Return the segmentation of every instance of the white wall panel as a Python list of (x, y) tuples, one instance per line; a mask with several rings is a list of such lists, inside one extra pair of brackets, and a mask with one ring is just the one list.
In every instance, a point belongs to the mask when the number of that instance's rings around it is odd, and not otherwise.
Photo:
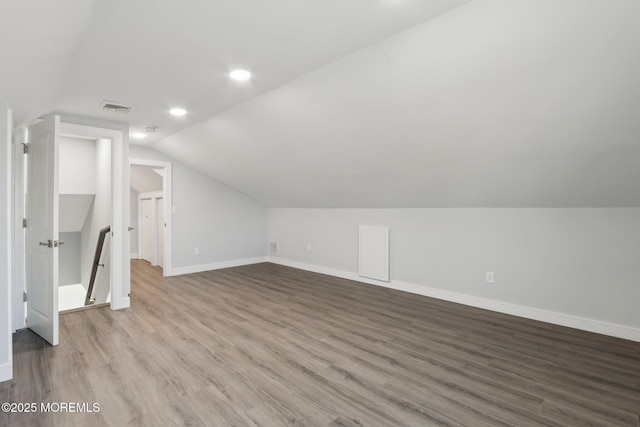
[(389, 228), (385, 227), (359, 226), (359, 233), (358, 264), (358, 273), (360, 276), (388, 282), (389, 280)]

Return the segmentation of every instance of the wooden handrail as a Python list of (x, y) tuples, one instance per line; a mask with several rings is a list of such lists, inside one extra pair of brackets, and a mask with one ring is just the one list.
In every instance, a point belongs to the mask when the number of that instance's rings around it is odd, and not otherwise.
[(110, 225), (100, 230), (98, 242), (96, 247), (96, 251), (94, 257), (91, 275), (90, 281), (85, 300), (85, 306), (93, 304), (92, 293), (98, 269), (103, 247), (106, 234), (110, 232)]

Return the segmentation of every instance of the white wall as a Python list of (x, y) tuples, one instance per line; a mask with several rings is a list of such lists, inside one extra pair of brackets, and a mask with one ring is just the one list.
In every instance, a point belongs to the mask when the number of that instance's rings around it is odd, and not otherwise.
[[(98, 161), (98, 142), (94, 140), (76, 138), (61, 136), (59, 150), (60, 240), (64, 241), (66, 245), (61, 246), (59, 253), (59, 280), (60, 286), (82, 283), (87, 287), (92, 258), (91, 252), (87, 246), (91, 242), (90, 229), (97, 212), (93, 208), (97, 191), (96, 181), (103, 178), (98, 175), (102, 172)], [(83, 283), (83, 272), (86, 278)], [(111, 176), (109, 171), (107, 179)], [(85, 247), (81, 247), (84, 241)]]
[[(640, 340), (640, 319), (638, 308), (640, 297), (640, 208), (562, 209), (269, 209), (269, 239), (279, 242), (279, 257), (273, 260), (305, 268), (326, 267), (338, 274), (357, 272), (358, 225), (390, 226), (391, 230), (391, 287), (398, 287), (420, 293), (575, 327)], [(487, 271), (495, 272), (495, 284), (484, 282)], [(310, 242), (313, 251), (306, 251)]]
[(138, 240), (138, 199), (139, 193), (132, 188), (130, 190), (130, 217), (129, 226), (133, 228), (132, 232), (130, 234), (130, 250), (131, 258), (138, 258), (139, 251)]
[[(130, 150), (130, 158), (173, 162), (173, 204), (175, 211), (173, 218), (173, 269), (175, 274), (179, 274), (216, 268), (226, 262), (250, 262), (255, 259), (266, 255), (267, 210), (263, 205), (248, 197), (173, 159), (167, 157), (151, 149), (132, 146)], [(200, 255), (194, 255), (194, 247), (200, 247)]]
[(13, 374), (12, 363), (11, 296), (11, 217), (11, 193), (11, 169), (11, 135), (12, 123), (11, 112), (6, 101), (0, 98), (0, 381), (11, 379)]
[[(95, 197), (82, 230), (81, 244), (82, 250), (81, 268), (82, 280), (83, 285), (88, 288), (93, 265), (93, 261), (99, 236), (99, 232), (103, 228), (111, 225), (112, 217), (111, 161), (111, 140), (100, 139), (96, 141), (95, 162), (96, 167), (92, 174), (95, 176)], [(109, 281), (110, 271), (107, 265), (103, 268), (99, 269), (95, 286), (98, 287), (98, 281), (103, 284), (103, 280)]]
[(59, 247), (59, 286), (73, 285), (81, 283), (81, 232), (59, 232), (59, 240), (65, 243)]
[(123, 204), (121, 214), (113, 220), (116, 225), (114, 241), (120, 248), (122, 258), (111, 260), (119, 276), (113, 280), (118, 280), (122, 288), (112, 293), (112, 308), (117, 309), (129, 307), (130, 301), (128, 296), (130, 292), (130, 273), (129, 264), (130, 256), (129, 252), (130, 234), (126, 229), (129, 219), (129, 200), (127, 196), (129, 189), (129, 168), (128, 164), (129, 154), (129, 124), (68, 114), (60, 114), (62, 122), (118, 131), (122, 134), (122, 142), (121, 147), (115, 147), (116, 162), (121, 163), (123, 167), (121, 181), (117, 178), (119, 187), (113, 189)]
[(59, 232), (80, 232), (86, 220), (89, 211), (94, 202), (95, 194), (59, 194)]
[(59, 156), (59, 194), (94, 194), (96, 187), (96, 142), (91, 140), (66, 137), (60, 137)]

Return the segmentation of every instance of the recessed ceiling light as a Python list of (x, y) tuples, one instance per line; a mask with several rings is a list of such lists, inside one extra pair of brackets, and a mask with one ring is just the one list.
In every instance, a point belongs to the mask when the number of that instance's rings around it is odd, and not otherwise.
[(239, 81), (245, 81), (250, 79), (252, 75), (249, 71), (242, 69), (238, 69), (236, 70), (235, 70), (230, 73), (230, 77), (234, 80)]
[(137, 132), (132, 134), (132, 137), (136, 139), (143, 139), (147, 138), (148, 135), (146, 133), (142, 132)]
[(170, 114), (179, 117), (185, 116), (187, 113), (188, 112), (184, 109), (180, 108), (174, 108), (170, 110)]

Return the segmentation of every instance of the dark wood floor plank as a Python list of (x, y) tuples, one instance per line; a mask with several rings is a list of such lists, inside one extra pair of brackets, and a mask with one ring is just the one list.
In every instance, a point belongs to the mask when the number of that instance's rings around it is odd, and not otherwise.
[(467, 394), (467, 391), (454, 391), (446, 396), (436, 394), (430, 389), (414, 383), (407, 383), (397, 380), (388, 384), (388, 390), (401, 396), (405, 396), (410, 399), (415, 399), (419, 396), (418, 404), (427, 400), (438, 404), (434, 405), (454, 419), (460, 420), (465, 425), (485, 425), (489, 426), (508, 425), (525, 425), (529, 427), (546, 427), (558, 425), (553, 422), (540, 416), (535, 412), (528, 412), (499, 398), (491, 399), (483, 399), (484, 396), (477, 393)]
[(594, 427), (618, 427), (622, 425), (634, 425), (635, 421), (634, 417), (630, 417), (627, 423), (617, 422), (613, 422), (609, 419), (603, 419), (598, 416), (598, 414), (587, 414), (555, 403), (550, 401), (546, 401), (540, 411), (541, 415), (561, 421), (564, 425), (574, 425)]
[(603, 403), (598, 399), (593, 399), (582, 395), (581, 390), (577, 389), (569, 391), (556, 388), (552, 385), (543, 382), (535, 381), (507, 372), (496, 369), (497, 368), (469, 364), (465, 369), (466, 374), (474, 377), (480, 382), (494, 382), (498, 384), (508, 384), (512, 387), (537, 396), (541, 396), (545, 399), (559, 403), (578, 412), (584, 413), (587, 416), (591, 415), (605, 418), (621, 425), (629, 425), (629, 421), (633, 416), (633, 412), (626, 411)]
[(141, 261), (132, 261), (132, 308), (116, 312), (103, 307), (60, 316), (60, 346), (51, 347), (27, 329), (14, 335), (14, 380), (0, 384), (0, 398), (12, 402), (100, 402), (100, 413), (70, 413), (0, 414), (0, 426), (101, 426), (214, 425), (381, 426), (427, 425), (480, 426), (640, 426), (640, 343), (580, 331), (266, 263), (163, 279), (161, 270)]
[[(399, 425), (432, 425), (455, 426), (465, 426), (463, 417), (451, 418), (451, 407), (439, 407), (435, 409), (416, 402), (398, 393), (394, 393), (386, 388), (370, 382), (363, 378), (342, 368), (332, 366), (321, 372), (320, 376), (334, 383), (339, 384), (347, 389), (355, 396), (360, 396), (367, 401), (376, 402), (376, 406), (387, 414), (395, 417), (399, 420)], [(423, 399), (431, 401), (437, 399), (437, 395), (422, 393)], [(488, 425), (480, 416), (475, 419), (477, 426)]]

